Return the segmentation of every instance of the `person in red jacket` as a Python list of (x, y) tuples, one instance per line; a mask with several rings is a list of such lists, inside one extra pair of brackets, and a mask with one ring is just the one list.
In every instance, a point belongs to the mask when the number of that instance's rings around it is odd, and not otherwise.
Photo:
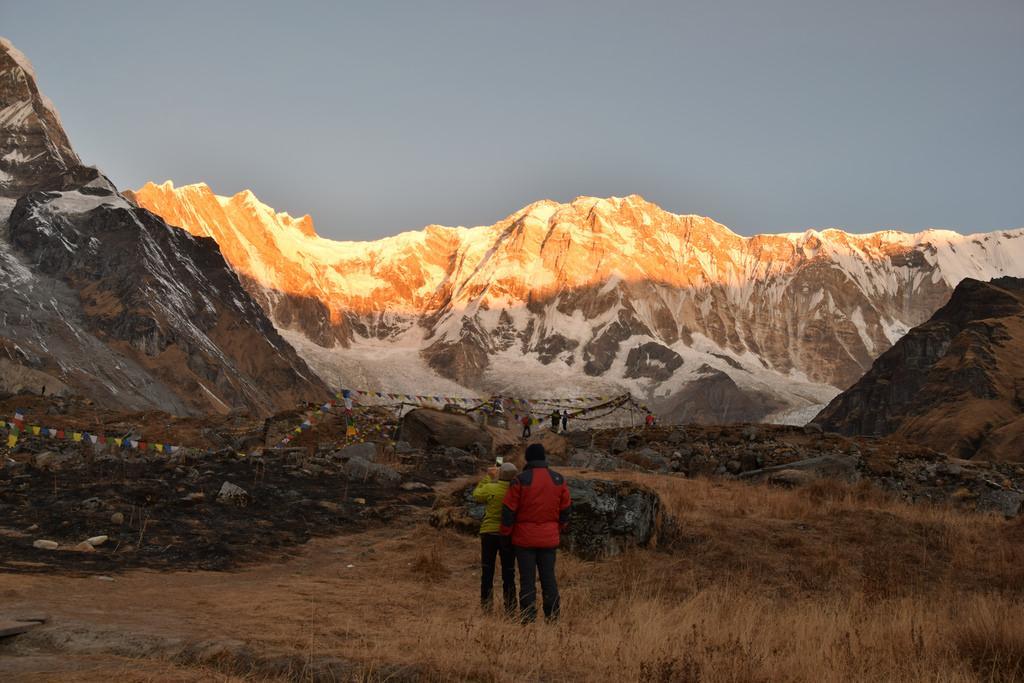
[(568, 528), (571, 506), (569, 490), (563, 476), (549, 468), (544, 447), (540, 443), (528, 445), (525, 453), (526, 463), (525, 470), (514, 479), (503, 501), (500, 533), (511, 536), (511, 543), (514, 549), (520, 577), (519, 603), (521, 620), (526, 623), (536, 620), (536, 578), (539, 572), (544, 613), (547, 620), (557, 620), (560, 610), (560, 601), (555, 570), (556, 551), (560, 543), (560, 534)]

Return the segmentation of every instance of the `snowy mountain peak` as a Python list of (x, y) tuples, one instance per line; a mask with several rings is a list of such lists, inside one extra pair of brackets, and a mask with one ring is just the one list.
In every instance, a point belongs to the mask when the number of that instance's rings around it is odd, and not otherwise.
[(70, 144), (52, 102), (39, 91), (34, 70), (28, 59), (5, 38), (0, 38), (0, 197), (18, 197), (31, 187), (53, 181), (81, 163)]
[[(121, 193), (98, 169), (81, 166), (52, 105), (38, 89), (30, 62), (7, 41), (0, 39), (0, 312), (0, 347), (5, 357), (40, 382), (29, 388), (19, 384), (22, 371), (0, 373), (0, 392), (37, 391), (40, 384), (85, 394), (105, 408), (158, 408), (179, 413), (242, 410), (267, 413), (293, 406), (296, 400), (326, 395), (327, 388), (276, 332), (261, 307), (254, 302), (211, 240), (198, 240), (130, 202), (132, 193)], [(181, 188), (182, 196), (203, 197), (202, 187)], [(162, 186), (164, 193), (179, 192), (168, 182)]]
[[(221, 213), (247, 216), (246, 221), (258, 225), (263, 229), (279, 234), (286, 240), (293, 230), (307, 237), (316, 237), (313, 219), (307, 214), (296, 218), (285, 212), (277, 212), (259, 200), (251, 190), (245, 189), (229, 197), (216, 195), (206, 183), (194, 183), (176, 187), (170, 179), (158, 184), (149, 182), (137, 191), (126, 190), (125, 194), (141, 205), (163, 216), (179, 227), (185, 227), (198, 236), (212, 236), (208, 227), (213, 215)], [(180, 203), (179, 197), (195, 211), (201, 211), (205, 216), (183, 216), (172, 209)]]
[[(148, 185), (138, 192), (140, 203), (195, 234), (211, 234), (253, 295), (305, 358), (330, 382), (379, 386), (397, 371), (436, 391), (457, 390), (452, 381), (479, 391), (530, 390), (523, 382), (643, 392), (682, 417), (711, 404), (728, 407), (706, 419), (761, 419), (766, 413), (822, 403), (860, 376), (878, 354), (941, 306), (960, 279), (1020, 273), (1024, 267), (1024, 230), (966, 236), (940, 231), (911, 234), (887, 231), (858, 236), (833, 228), (777, 235), (740, 236), (710, 218), (669, 212), (637, 195), (605, 198), (581, 196), (565, 204), (541, 199), (491, 225), (455, 228), (436, 225), (371, 242), (336, 242), (296, 228), (295, 222), (251, 197), (212, 200)], [(391, 390), (409, 391), (398, 378)]]

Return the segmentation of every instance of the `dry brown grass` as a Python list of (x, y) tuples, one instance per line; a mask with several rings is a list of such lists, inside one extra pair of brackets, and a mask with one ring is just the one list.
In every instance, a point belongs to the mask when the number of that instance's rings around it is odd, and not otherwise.
[(705, 480), (691, 481), (644, 475), (629, 476), (659, 491), (675, 524), (664, 530), (662, 547), (592, 564), (563, 555), (559, 558), (564, 617), (558, 625), (523, 626), (473, 612), (474, 544), (449, 534), (429, 532), (463, 568), (451, 580), (432, 587), (434, 605), (393, 622), (388, 647), (373, 637), (357, 658), (415, 664), (441, 679), (508, 680), (804, 681), (890, 680), (997, 681), (1024, 680), (1024, 549), (1020, 547), (1021, 523), (927, 506), (906, 506), (862, 485), (850, 487), (826, 482), (796, 491)]
[(325, 661), (354, 662), (357, 680), (584, 681), (1024, 681), (1024, 522), (898, 503), (866, 487), (823, 484), (795, 491), (708, 480), (686, 480), (637, 474), (630, 477), (658, 490), (674, 522), (664, 527), (660, 546), (595, 563), (560, 554), (558, 563), (564, 615), (560, 623), (524, 626), (478, 611), (478, 539), (428, 527), (419, 520), (359, 535), (314, 541), (301, 559), (234, 574), (132, 574), (107, 587), (27, 583), (19, 589), (36, 596), (45, 589), (62, 596), (60, 606), (94, 618), (97, 598), (122, 621), (138, 603), (147, 605), (145, 616), (170, 633), (243, 639), (257, 653), (289, 653), (304, 666), (274, 673), (263, 664), (218, 663), (222, 672), (254, 678), (313, 679)]
[(428, 582), (436, 582), (445, 580), (450, 576), (451, 572), (445, 564), (439, 548), (436, 545), (431, 547), (428, 551), (421, 553), (412, 564), (412, 569), (421, 581)]

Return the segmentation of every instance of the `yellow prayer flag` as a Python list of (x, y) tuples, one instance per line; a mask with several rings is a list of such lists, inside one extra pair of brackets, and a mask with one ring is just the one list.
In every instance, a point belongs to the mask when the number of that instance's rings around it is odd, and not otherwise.
[(164, 449), (164, 448), (163, 444), (159, 443), (155, 444), (155, 450), (158, 452), (162, 453)]
[(18, 440), (18, 436), (14, 434), (8, 434), (7, 444), (8, 448), (12, 448), (16, 445)]
[(72, 436), (72, 440), (75, 442), (81, 442), (82, 440), (82, 433), (77, 432), (73, 432)]
[(33, 425), (31, 428), (33, 435), (39, 435), (41, 430), (42, 429), (38, 426)]

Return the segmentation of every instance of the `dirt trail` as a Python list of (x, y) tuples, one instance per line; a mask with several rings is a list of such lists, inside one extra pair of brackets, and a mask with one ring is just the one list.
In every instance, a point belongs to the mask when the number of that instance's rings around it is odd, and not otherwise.
[[(388, 613), (413, 610), (429, 595), (429, 583), (422, 583), (422, 590), (378, 602), (369, 588), (390, 574), (409, 575), (424, 551), (417, 539), (424, 531), (425, 511), (411, 511), (405, 524), (340, 537), (313, 539), (287, 562), (270, 563), (235, 572), (154, 572), (136, 569), (113, 577), (96, 576), (80, 577), (0, 574), (2, 613), (48, 613), (50, 623), (28, 634), (0, 643), (0, 679), (62, 680), (73, 675), (76, 680), (109, 680), (110, 673), (153, 676), (147, 680), (203, 680), (215, 671), (220, 675), (290, 676), (323, 669), (330, 675), (345, 676), (359, 668), (346, 660), (318, 656), (319, 642), (364, 638), (386, 621)], [(476, 566), (471, 539), (444, 535), (446, 541), (458, 546), (462, 561), (456, 572), (471, 586)], [(328, 614), (333, 628), (327, 633), (322, 627)], [(472, 603), (473, 589), (466, 587), (467, 603)]]

